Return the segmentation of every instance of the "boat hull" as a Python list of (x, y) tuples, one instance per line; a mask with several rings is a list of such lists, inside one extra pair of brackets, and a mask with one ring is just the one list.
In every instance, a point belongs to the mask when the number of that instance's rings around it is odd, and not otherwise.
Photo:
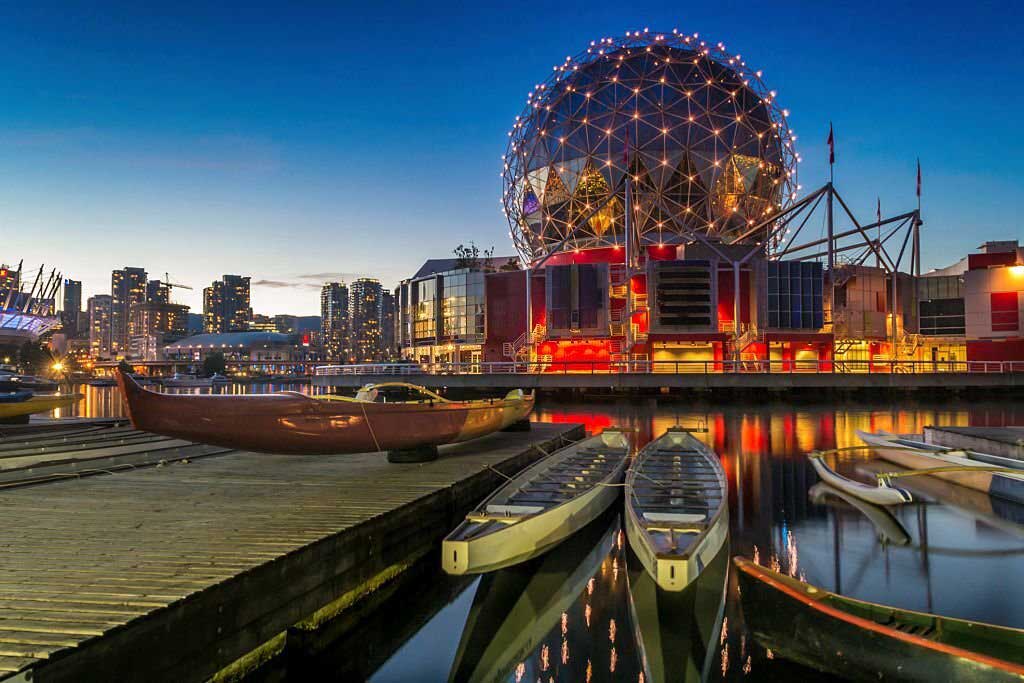
[(820, 455), (810, 455), (809, 459), (816, 473), (821, 480), (832, 487), (841, 490), (854, 497), (875, 505), (897, 505), (912, 502), (912, 495), (903, 489), (892, 487), (870, 486), (849, 479), (840, 475), (828, 467)]
[(119, 372), (117, 378), (128, 407), (129, 416), (136, 429), (193, 441), (248, 451), (293, 454), (338, 454), (413, 449), (469, 440), (500, 430), (527, 418), (533, 407), (533, 397), (487, 401), (451, 402), (382, 403), (319, 400), (294, 392), (260, 395), (181, 395), (157, 393), (143, 388)]
[(929, 475), (991, 495), (998, 496), (1019, 503), (1024, 503), (1024, 475), (1004, 475), (982, 470), (987, 464), (952, 455), (915, 449), (890, 442), (884, 435), (880, 435), (857, 432), (858, 436), (882, 458), (910, 470), (918, 470), (949, 466), (976, 467), (979, 471), (936, 472)]
[[(667, 591), (681, 591), (691, 584), (706, 568), (727, 542), (729, 533), (728, 494), (727, 483), (720, 462), (714, 452), (684, 431), (670, 430), (665, 435), (649, 444), (637, 458), (626, 480), (626, 505), (625, 524), (630, 547), (660, 588)], [(637, 471), (643, 466), (645, 454), (649, 449), (657, 449), (660, 443), (673, 443), (687, 441), (715, 469), (723, 500), (700, 534), (683, 552), (675, 553), (661, 552), (656, 546), (649, 526), (641, 521), (642, 510), (636, 508), (633, 494)]]
[[(758, 642), (782, 657), (843, 678), (855, 680), (966, 681), (1020, 681), (1024, 667), (935, 641), (846, 612), (808, 596), (807, 591), (825, 592), (805, 585), (797, 587), (780, 575), (736, 557), (735, 562), (742, 597), (744, 620)], [(977, 630), (997, 628), (976, 623)], [(888, 609), (866, 603), (859, 604), (883, 610)], [(909, 613), (892, 610), (896, 615)], [(916, 613), (917, 618), (930, 616)]]
[[(593, 521), (609, 508), (619, 495), (618, 488), (600, 486), (564, 504), (564, 508), (555, 513), (540, 514), (474, 540), (445, 540), (442, 545), (443, 570), (453, 575), (484, 573), (512, 566), (536, 557), (562, 542)], [(621, 478), (623, 468), (619, 468), (617, 478)]]
[(0, 403), (0, 420), (13, 420), (21, 418), (26, 419), (33, 414), (48, 412), (53, 409), (69, 407), (83, 398), (83, 394), (67, 394), (69, 395), (33, 396), (22, 401), (11, 403)]
[[(470, 524), (472, 515), (442, 542), (442, 567), (448, 574), (457, 575), (489, 572), (519, 564), (542, 554), (565, 540), (594, 521), (618, 499), (620, 482), (628, 462), (628, 453), (623, 452), (618, 462), (605, 478), (584, 492), (562, 503), (513, 522), (494, 531), (464, 538), (462, 532)], [(592, 443), (600, 443), (602, 436), (592, 437), (567, 448), (571, 453)], [(543, 461), (528, 468), (527, 472), (547, 464)], [(548, 458), (559, 458), (560, 453), (554, 453)], [(485, 509), (492, 496), (481, 507)]]

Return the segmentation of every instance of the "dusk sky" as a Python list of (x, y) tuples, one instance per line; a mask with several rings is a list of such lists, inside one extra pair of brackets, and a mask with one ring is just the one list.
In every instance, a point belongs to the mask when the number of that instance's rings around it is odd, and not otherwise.
[(1024, 142), (1019, 131), (1024, 96), (1016, 80), (1024, 66), (1023, 12), (1015, 3), (920, 3), (913, 7), (879, 3), (607, 3), (559, 4), (313, 3), (226, 7), (168, 4), (160, 12), (141, 3), (10, 3), (3, 8), (0, 37), (0, 262), (53, 266), (84, 283), (85, 296), (109, 291), (111, 269), (130, 265), (195, 286), (174, 296), (201, 312), (201, 289), (225, 272), (253, 276), (252, 304), (256, 313), (319, 313), (318, 289), (324, 280), (376, 276), (389, 288), (414, 272), (425, 258), (450, 256), (454, 245), (472, 240), (501, 254), (514, 253), (499, 203), (506, 132), (535, 84), (594, 39), (648, 26), (653, 30), (698, 32), (760, 68), (786, 109), (803, 159), (798, 175), (805, 193), (827, 180), (827, 131), (832, 120), (837, 138), (836, 185), (866, 221), (873, 220), (876, 195), (887, 213), (914, 208), (914, 160), (920, 156), (924, 178), (923, 268), (945, 266), (985, 240), (1024, 238)]

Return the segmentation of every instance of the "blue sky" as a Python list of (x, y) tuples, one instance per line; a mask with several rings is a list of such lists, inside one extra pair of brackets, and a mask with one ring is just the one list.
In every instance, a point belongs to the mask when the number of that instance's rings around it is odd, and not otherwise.
[(924, 176), (924, 268), (945, 265), (985, 239), (1024, 238), (1024, 142), (1018, 131), (1024, 96), (1016, 81), (1024, 64), (1024, 11), (1011, 3), (891, 5), (887, 3), (585, 3), (385, 3), (338, 3), (166, 5), (162, 11), (137, 3), (9, 3), (0, 28), (0, 260), (51, 264), (83, 282), (86, 295), (108, 291), (110, 269), (132, 264), (195, 286), (178, 297), (199, 310), (202, 286), (226, 272), (253, 276), (253, 307), (258, 313), (318, 313), (318, 285), (325, 279), (372, 275), (391, 286), (429, 257), (445, 257), (461, 241), (513, 253), (500, 207), (500, 161), (510, 123), (520, 112), (527, 92), (566, 57), (595, 39), (639, 28), (699, 32), (763, 70), (799, 137), (800, 183), (809, 190), (827, 179), (827, 123), (834, 121), (837, 139), (836, 185), (865, 220), (873, 216), (876, 195), (887, 213), (914, 208), (914, 158), (921, 156)]

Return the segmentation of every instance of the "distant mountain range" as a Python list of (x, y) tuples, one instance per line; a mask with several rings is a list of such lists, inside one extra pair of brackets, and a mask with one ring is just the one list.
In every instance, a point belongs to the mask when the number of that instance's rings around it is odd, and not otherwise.
[[(320, 316), (298, 316), (296, 325), (298, 333), (319, 330), (321, 322)], [(189, 334), (198, 334), (203, 332), (203, 318), (202, 314), (196, 313), (188, 313), (188, 328)]]

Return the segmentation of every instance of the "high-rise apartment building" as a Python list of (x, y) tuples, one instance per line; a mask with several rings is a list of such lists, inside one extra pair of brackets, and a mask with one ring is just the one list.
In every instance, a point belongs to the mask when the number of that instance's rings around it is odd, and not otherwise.
[(108, 358), (112, 357), (111, 343), (112, 297), (108, 295), (97, 295), (89, 298), (87, 304), (89, 323), (89, 339), (90, 355), (94, 358)]
[(64, 279), (63, 284), (63, 297), (61, 318), (64, 331), (69, 338), (76, 336), (79, 325), (79, 320), (81, 316), (82, 292), (82, 282), (69, 279)]
[(381, 341), (381, 359), (386, 361), (395, 360), (398, 356), (396, 345), (396, 300), (393, 291), (383, 289), (381, 296), (381, 312), (380, 319)]
[(355, 363), (375, 362), (380, 360), (382, 355), (381, 317), (382, 295), (382, 288), (379, 280), (368, 278), (360, 278), (352, 283), (349, 289), (350, 342), (352, 350), (352, 357)]
[(212, 282), (210, 287), (204, 288), (204, 331), (208, 333), (218, 333), (248, 330), (253, 315), (250, 303), (250, 278), (236, 275), (224, 275), (221, 280)]
[(110, 319), (111, 333), (110, 350), (113, 355), (127, 353), (129, 340), (135, 332), (131, 325), (131, 310), (134, 305), (144, 303), (147, 295), (147, 274), (144, 268), (127, 267), (123, 269), (113, 271), (111, 282), (111, 314)]
[(333, 362), (347, 362), (351, 353), (350, 346), (349, 310), (349, 288), (343, 283), (334, 282), (323, 285), (321, 292), (321, 337), (325, 352), (326, 360)]

